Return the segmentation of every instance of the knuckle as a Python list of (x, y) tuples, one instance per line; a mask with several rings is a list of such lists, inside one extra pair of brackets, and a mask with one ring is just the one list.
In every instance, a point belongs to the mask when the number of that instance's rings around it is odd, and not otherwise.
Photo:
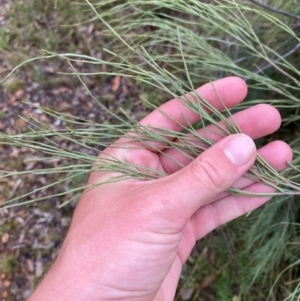
[(191, 172), (193, 177), (194, 177), (204, 186), (210, 191), (214, 193), (222, 191), (222, 183), (224, 180), (221, 175), (217, 165), (214, 161), (209, 158), (202, 158), (204, 159), (199, 158), (198, 160), (194, 160), (191, 165)]

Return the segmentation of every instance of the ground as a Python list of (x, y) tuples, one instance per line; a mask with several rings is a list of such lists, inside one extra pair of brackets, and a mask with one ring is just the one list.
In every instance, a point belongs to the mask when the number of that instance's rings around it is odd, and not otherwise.
[[(17, 301), (27, 299), (35, 287), (56, 258), (71, 220), (74, 204), (59, 209), (58, 207), (64, 200), (58, 197), (54, 197), (44, 202), (29, 204), (25, 206), (0, 210), (0, 300), (13, 300)], [(61, 124), (38, 109), (33, 109), (23, 102), (29, 102), (65, 113), (99, 122), (108, 122), (110, 119), (88, 95), (84, 87), (75, 79), (57, 74), (58, 71), (69, 71), (68, 66), (60, 61), (46, 61), (41, 61), (21, 69), (0, 86), (0, 132), (7, 134), (18, 134), (27, 130), (30, 125), (23, 117), (27, 118), (29, 114), (53, 128), (59, 128)], [(0, 79), (7, 75), (17, 63), (23, 59), (41, 54), (39, 47), (52, 46), (54, 38), (61, 38), (60, 32), (44, 45), (37, 37), (29, 36), (23, 38), (19, 35), (28, 34), (23, 32), (28, 24), (24, 23), (16, 24), (17, 20), (13, 18), (14, 13), (20, 14), (20, 9), (24, 9), (24, 2), (4, 1), (0, 0)], [(118, 112), (119, 107), (131, 103), (132, 111), (136, 118), (142, 117), (141, 102), (138, 97), (138, 89), (129, 81), (119, 76), (86, 79), (90, 89), (94, 95), (111, 108)], [(46, 183), (57, 180), (57, 175), (49, 175), (1, 178), (0, 200), (15, 197), (32, 190), (37, 189)], [(17, 147), (1, 146), (0, 153), (0, 170), (31, 170), (38, 167), (45, 168), (45, 163), (32, 161), (25, 163), (26, 159), (33, 157), (37, 154), (25, 147), (21, 148)], [(30, 0), (27, 9), (33, 8), (36, 14), (33, 22), (37, 22), (38, 29), (49, 31), (49, 26), (54, 31), (60, 26), (59, 22), (62, 14), (67, 12), (65, 4), (60, 11), (56, 11), (44, 1), (37, 4)], [(42, 190), (31, 196), (29, 200), (49, 194), (54, 194), (69, 187), (55, 187), (49, 190)], [(78, 51), (84, 51), (83, 46), (79, 43), (75, 46), (77, 36), (81, 34), (87, 28), (77, 27), (73, 33), (72, 46), (77, 47)], [(92, 27), (88, 27), (90, 34), (88, 39), (92, 40), (98, 32)], [(66, 44), (62, 42), (56, 50), (63, 50)], [(30, 22), (28, 30), (32, 32), (35, 25)], [(78, 185), (83, 182), (84, 178), (70, 185)], [(75, 145), (69, 144), (64, 147), (71, 149)], [(78, 64), (79, 69), (84, 70), (85, 66)], [(49, 16), (45, 14), (49, 8), (51, 12)], [(55, 164), (60, 165), (59, 159)]]

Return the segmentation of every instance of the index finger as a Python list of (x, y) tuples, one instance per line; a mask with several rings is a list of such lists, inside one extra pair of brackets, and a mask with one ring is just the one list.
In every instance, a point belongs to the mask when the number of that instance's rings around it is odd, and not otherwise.
[[(224, 106), (228, 108), (235, 106), (245, 98), (247, 94), (247, 85), (240, 77), (228, 77), (223, 79), (217, 80), (212, 83), (208, 83), (202, 86), (195, 91), (199, 96), (203, 98), (219, 111), (225, 109)], [(192, 124), (200, 120), (201, 116), (189, 108), (181, 101), (177, 99), (172, 99), (159, 107), (143, 119), (141, 120), (140, 124), (148, 126), (176, 131), (181, 131), (184, 126), (188, 126), (188, 123)], [(194, 98), (193, 93), (187, 95), (187, 98), (193, 100)]]

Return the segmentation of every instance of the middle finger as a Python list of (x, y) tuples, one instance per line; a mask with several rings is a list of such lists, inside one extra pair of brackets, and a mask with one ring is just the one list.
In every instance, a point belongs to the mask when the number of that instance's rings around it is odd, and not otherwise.
[[(234, 114), (230, 119), (229, 122), (233, 123), (233, 119), (239, 127), (242, 133), (245, 133), (253, 139), (257, 139), (275, 132), (279, 127), (281, 123), (280, 113), (272, 106), (265, 104), (260, 104)], [(163, 168), (168, 174), (172, 174), (190, 163), (193, 159), (193, 155), (186, 151), (174, 148), (170, 148), (159, 154), (161, 163)], [(204, 137), (212, 142), (216, 142), (220, 140), (224, 137), (224, 133), (220, 128), (215, 125), (210, 125), (203, 129), (199, 129), (197, 133), (200, 137)], [(184, 143), (192, 144), (195, 149), (207, 148), (208, 146), (203, 143), (200, 138), (198, 138), (194, 135), (187, 134), (187, 137), (183, 143), (178, 140), (173, 142), (183, 146), (182, 149), (184, 149)], [(218, 123), (222, 128), (226, 129), (226, 125), (222, 122)]]

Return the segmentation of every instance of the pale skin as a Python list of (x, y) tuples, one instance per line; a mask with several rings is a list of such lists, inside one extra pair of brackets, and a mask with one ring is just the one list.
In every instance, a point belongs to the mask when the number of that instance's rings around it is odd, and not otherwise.
[[(182, 268), (196, 242), (217, 227), (226, 223), (255, 209), (268, 201), (271, 197), (252, 197), (232, 196), (225, 192), (232, 186), (252, 192), (273, 192), (272, 188), (251, 181), (242, 177), (249, 168), (253, 165), (257, 152), (278, 170), (282, 170), (292, 158), (291, 148), (283, 141), (275, 141), (257, 150), (252, 140), (271, 134), (279, 128), (281, 120), (277, 109), (265, 104), (261, 104), (235, 114), (234, 118), (244, 134), (229, 136), (222, 139), (210, 128), (210, 138), (217, 143), (192, 161), (173, 149), (164, 150), (164, 145), (159, 145), (160, 149), (184, 164), (183, 168), (159, 152), (155, 152), (151, 149), (123, 149), (109, 148), (104, 151), (122, 160), (161, 170), (168, 173), (167, 177), (149, 181), (131, 180), (100, 186), (83, 194), (76, 208), (71, 225), (58, 258), (44, 279), (28, 301), (76, 301), (87, 300), (168, 301), (173, 300)], [(230, 77), (214, 82), (214, 87), (209, 83), (196, 90), (219, 110), (222, 106), (213, 88), (217, 90), (225, 105), (230, 108), (242, 101), (247, 93), (247, 87), (244, 81), (236, 77)], [(181, 104), (178, 100), (171, 100), (142, 120), (141, 124), (181, 131), (180, 125), (165, 116), (162, 111), (183, 124), (188, 120), (192, 124), (200, 118)], [(98, 183), (113, 176), (111, 173), (91, 173), (88, 184)]]

